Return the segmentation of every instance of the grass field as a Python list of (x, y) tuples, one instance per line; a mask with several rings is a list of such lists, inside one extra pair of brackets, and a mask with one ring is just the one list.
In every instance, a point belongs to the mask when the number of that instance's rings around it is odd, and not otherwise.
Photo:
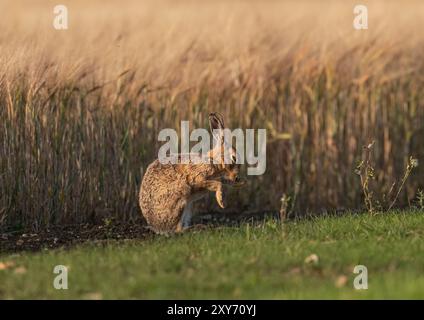
[[(424, 211), (404, 211), (379, 215), (372, 217), (366, 214), (337, 217), (324, 217), (288, 222), (282, 226), (277, 221), (270, 219), (256, 225), (245, 223), (238, 227), (222, 227), (190, 232), (174, 237), (154, 237), (149, 240), (93, 243), (68, 250), (41, 251), (37, 253), (0, 256), (3, 267), (0, 271), (0, 299), (20, 298), (57, 299), (75, 298), (94, 299), (129, 298), (261, 298), (279, 299), (292, 298), (323, 299), (334, 298), (353, 299), (406, 298), (419, 299), (424, 297)], [(69, 267), (68, 290), (54, 290), (53, 285), (53, 267), (60, 264)], [(366, 265), (368, 272), (368, 290), (357, 290), (353, 289), (354, 265)], [(314, 253), (319, 258), (304, 262)]]

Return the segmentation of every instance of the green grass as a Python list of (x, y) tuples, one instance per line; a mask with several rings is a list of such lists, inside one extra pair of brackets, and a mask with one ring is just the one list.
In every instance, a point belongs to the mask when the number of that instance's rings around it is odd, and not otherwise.
[[(424, 298), (424, 212), (404, 211), (370, 217), (366, 215), (349, 215), (341, 217), (325, 217), (286, 223), (282, 228), (276, 221), (268, 220), (256, 226), (247, 224), (237, 227), (223, 227), (191, 232), (172, 237), (154, 237), (149, 240), (90, 244), (67, 250), (58, 250), (0, 256), (0, 262), (13, 261), (15, 265), (0, 271), (0, 298), (51, 298), (56, 299), (79, 298), (224, 298), (317, 299), (340, 298), (345, 299)], [(69, 290), (57, 290), (53, 289), (53, 267), (60, 264), (69, 266)], [(354, 290), (353, 285), (353, 267), (360, 264), (368, 268), (368, 290)], [(305, 263), (305, 258), (314, 253), (320, 258), (317, 263)], [(335, 284), (343, 275), (348, 280), (342, 287)]]

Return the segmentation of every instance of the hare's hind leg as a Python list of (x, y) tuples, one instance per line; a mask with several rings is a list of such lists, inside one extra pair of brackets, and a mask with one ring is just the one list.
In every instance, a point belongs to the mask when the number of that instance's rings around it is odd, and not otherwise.
[(184, 209), (183, 214), (181, 218), (181, 220), (183, 228), (186, 228), (190, 226), (192, 217), (193, 215), (193, 206), (192, 202), (189, 202)]
[(181, 232), (188, 228), (190, 226), (192, 217), (193, 215), (193, 211), (192, 213), (193, 207), (192, 202), (190, 202), (184, 207), (183, 212), (183, 213), (179, 222), (176, 229), (176, 232)]

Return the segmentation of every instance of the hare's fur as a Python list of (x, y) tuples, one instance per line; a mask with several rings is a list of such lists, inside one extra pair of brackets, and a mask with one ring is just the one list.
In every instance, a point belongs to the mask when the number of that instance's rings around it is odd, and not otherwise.
[[(214, 192), (218, 203), (223, 209), (223, 183), (235, 184), (238, 179), (239, 167), (236, 163), (225, 164), (223, 158), (225, 145), (223, 141), (222, 131), (216, 138), (218, 142), (215, 148), (208, 152), (208, 163), (192, 161), (201, 157), (196, 154), (191, 155), (189, 163), (184, 165), (180, 160), (177, 164), (163, 164), (156, 160), (148, 166), (141, 185), (139, 197), (139, 201), (142, 213), (150, 227), (157, 233), (169, 233), (182, 231), (189, 226), (193, 212), (193, 203), (202, 198), (210, 191)], [(211, 130), (215, 129), (224, 130), (222, 116), (213, 112), (210, 117)], [(236, 156), (236, 152), (232, 147), (229, 154)], [(181, 160), (182, 156), (178, 154), (178, 159)], [(220, 159), (216, 161), (217, 154)]]

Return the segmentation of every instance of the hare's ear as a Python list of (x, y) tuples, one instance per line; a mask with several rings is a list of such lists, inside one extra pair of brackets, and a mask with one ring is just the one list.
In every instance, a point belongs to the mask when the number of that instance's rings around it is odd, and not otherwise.
[(224, 141), (224, 122), (223, 117), (220, 113), (214, 112), (209, 114), (209, 117), (210, 129), (214, 138), (216, 145), (222, 144)]

